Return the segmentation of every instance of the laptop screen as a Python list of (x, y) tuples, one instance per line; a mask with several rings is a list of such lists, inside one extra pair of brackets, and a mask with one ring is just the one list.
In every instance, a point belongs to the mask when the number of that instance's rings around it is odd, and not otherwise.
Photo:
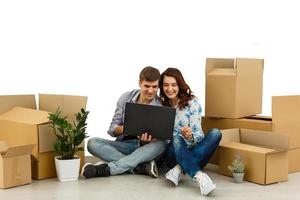
[(143, 104), (131, 103), (127, 102), (125, 107), (124, 126), (124, 134), (136, 136), (140, 135), (146, 132), (147, 133), (158, 139), (172, 139), (175, 119), (176, 109), (170, 107), (158, 106)]

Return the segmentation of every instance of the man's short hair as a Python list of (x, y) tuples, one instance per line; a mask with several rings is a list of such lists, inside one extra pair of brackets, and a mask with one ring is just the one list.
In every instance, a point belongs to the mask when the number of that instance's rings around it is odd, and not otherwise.
[(139, 78), (140, 81), (147, 81), (151, 82), (156, 81), (160, 79), (160, 74), (159, 70), (153, 67), (149, 66), (145, 67), (140, 73)]

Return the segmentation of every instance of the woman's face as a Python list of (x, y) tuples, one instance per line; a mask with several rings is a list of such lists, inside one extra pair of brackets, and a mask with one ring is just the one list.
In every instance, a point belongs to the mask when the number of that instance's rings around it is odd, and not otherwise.
[(164, 76), (163, 81), (163, 91), (168, 98), (171, 99), (177, 98), (178, 92), (179, 92), (179, 88), (177, 84), (177, 82), (175, 78), (170, 76)]

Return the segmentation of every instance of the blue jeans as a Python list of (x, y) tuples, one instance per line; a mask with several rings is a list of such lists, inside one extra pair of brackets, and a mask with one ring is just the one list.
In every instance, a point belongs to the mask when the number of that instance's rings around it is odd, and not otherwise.
[(173, 168), (177, 164), (179, 164), (185, 173), (192, 177), (205, 166), (208, 162), (210, 158), (218, 146), (222, 136), (219, 129), (210, 129), (202, 141), (196, 144), (192, 148), (188, 148), (184, 139), (179, 135), (174, 136), (173, 139), (168, 146), (166, 153), (166, 163), (168, 167)]
[(140, 146), (139, 140), (135, 140), (113, 141), (105, 139), (99, 138), (94, 137), (89, 139), (87, 146), (89, 152), (93, 155), (108, 162), (108, 167), (109, 165), (111, 175), (121, 174), (128, 171), (133, 170), (138, 164), (149, 161), (153, 160), (165, 151), (167, 145), (165, 141), (159, 140), (154, 141), (142, 146)]

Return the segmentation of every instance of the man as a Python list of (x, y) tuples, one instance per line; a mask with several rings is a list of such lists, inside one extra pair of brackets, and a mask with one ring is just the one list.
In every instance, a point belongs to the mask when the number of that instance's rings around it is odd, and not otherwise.
[(108, 140), (96, 137), (89, 139), (87, 146), (89, 152), (93, 155), (108, 162), (104, 164), (94, 164), (87, 163), (82, 169), (81, 175), (86, 178), (99, 177), (105, 177), (107, 176), (121, 174), (128, 171), (134, 172), (140, 174), (145, 174), (157, 178), (158, 174), (156, 165), (154, 159), (164, 152), (166, 148), (166, 141), (156, 139), (147, 133), (142, 133), (142, 135), (137, 137), (125, 135), (123, 132), (123, 128), (125, 108), (126, 102), (131, 102), (161, 106), (160, 102), (157, 96), (157, 92), (159, 87), (160, 72), (156, 68), (150, 67), (146, 67), (140, 72), (139, 81), (140, 89), (124, 93), (118, 100), (116, 109), (109, 129), (108, 134), (114, 137), (118, 137), (116, 141)]

